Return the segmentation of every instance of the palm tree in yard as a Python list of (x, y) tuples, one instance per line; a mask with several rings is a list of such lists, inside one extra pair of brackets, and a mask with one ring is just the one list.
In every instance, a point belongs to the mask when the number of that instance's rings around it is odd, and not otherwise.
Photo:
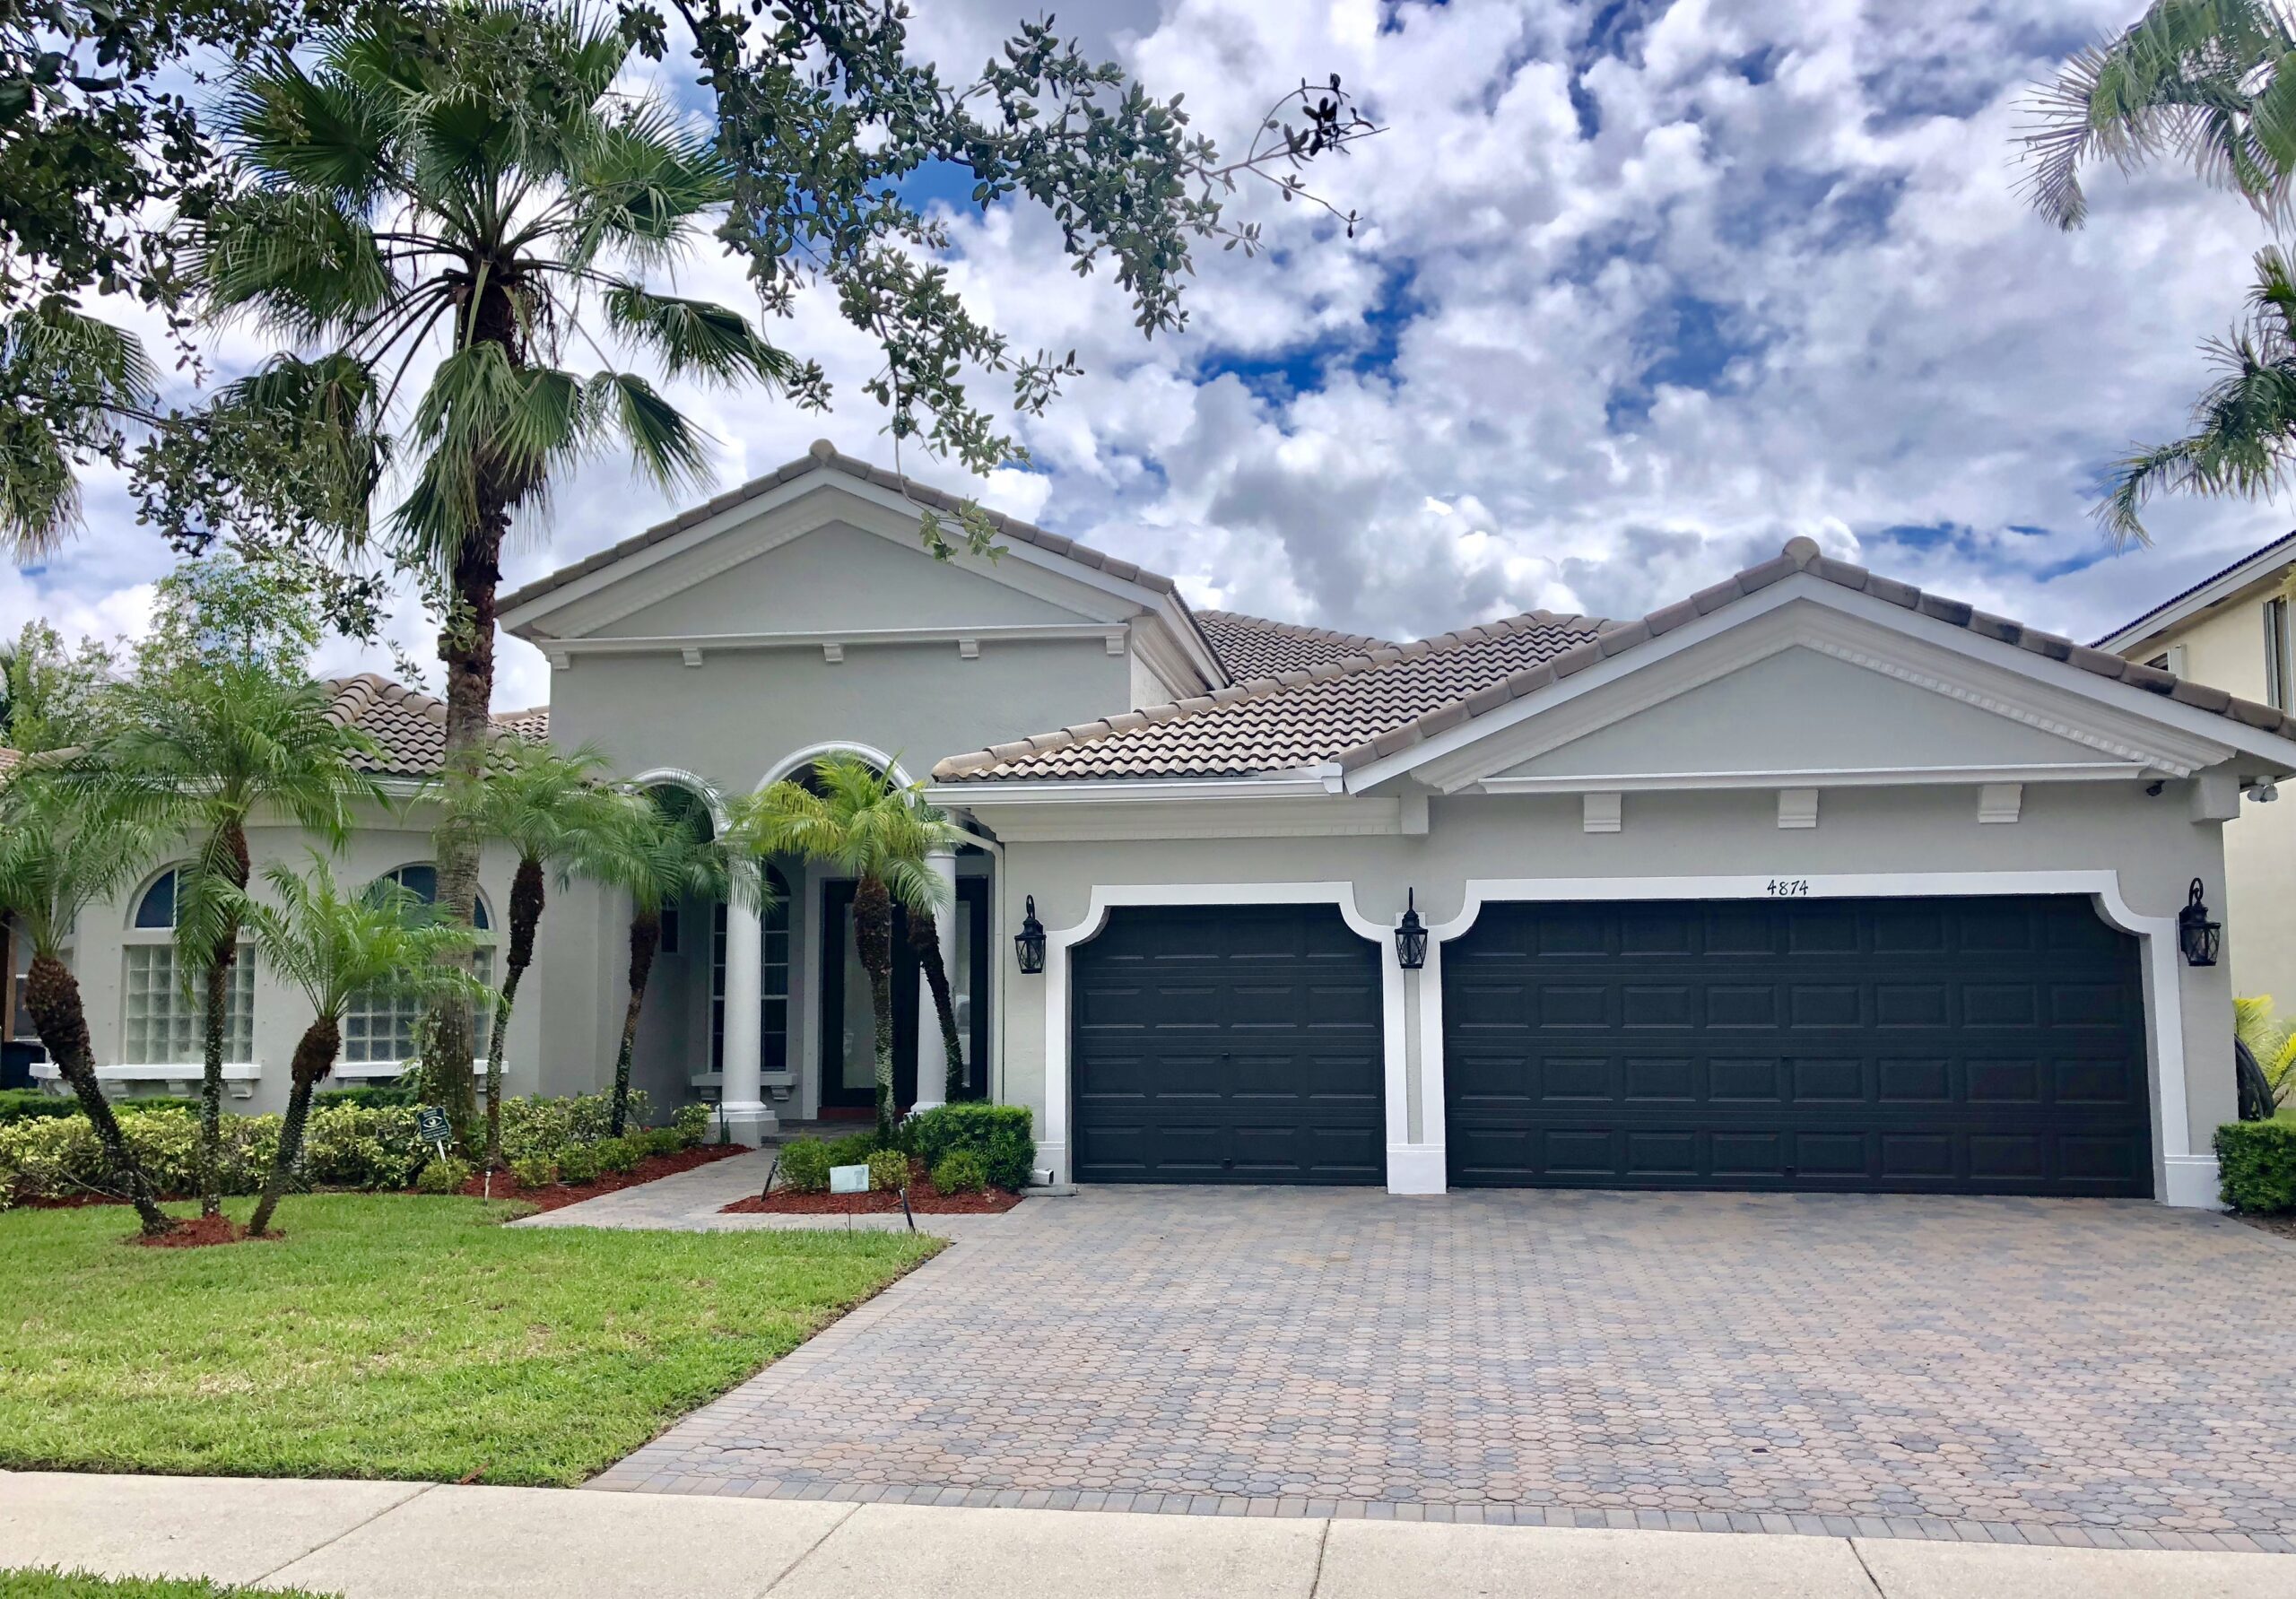
[[(2030, 99), (2023, 143), (2028, 197), (2046, 218), (2066, 230), (2085, 226), (2089, 213), (2083, 169), (2106, 160), (2126, 171), (2164, 159), (2187, 163), (2202, 181), (2235, 193), (2283, 238), (2296, 217), (2296, 10), (2283, 0), (2155, 0), (2127, 30), (2076, 55)], [(2182, 439), (2134, 448), (2109, 472), (2097, 515), (2117, 542), (2144, 541), (2143, 507), (2158, 492), (2263, 499), (2284, 488), (2296, 464), (2296, 294), (2288, 257), (2276, 247), (2258, 252), (2245, 323), (2204, 347), (2217, 375), (2192, 406), (2193, 430)]]
[(752, 871), (733, 871), (727, 854), (712, 837), (709, 820), (698, 801), (683, 790), (672, 789), (661, 795), (619, 792), (616, 821), (587, 859), (587, 873), (630, 896), (628, 995), (614, 1069), (610, 1134), (620, 1137), (626, 1129), (635, 1039), (643, 1004), (660, 943), (664, 911), (688, 899), (761, 900), (764, 892)]
[(13, 917), (31, 943), (32, 955), (25, 997), (37, 1029), (101, 1143), (117, 1183), (136, 1210), (145, 1236), (163, 1235), (175, 1225), (161, 1210), (148, 1178), (127, 1143), (97, 1080), (81, 989), (62, 950), (82, 912), (131, 888), (177, 835), (177, 823), (166, 809), (64, 768), (21, 768), (0, 788), (0, 912)]
[(359, 802), (386, 803), (380, 786), (359, 763), (380, 754), (370, 738), (335, 719), (326, 689), (308, 680), (288, 680), (261, 658), (209, 659), (195, 669), (142, 676), (121, 691), (121, 728), (102, 753), (109, 774), (130, 791), (174, 798), (194, 840), (194, 853), (178, 876), (176, 945), (186, 970), (199, 979), (204, 1037), (201, 1128), (196, 1160), (203, 1216), (221, 1210), (217, 1169), (229, 993), (251, 865), (246, 830), (259, 814), (281, 817), (335, 845), (348, 836)]
[[(786, 779), (735, 805), (727, 827), (727, 848), (740, 856), (794, 855), (829, 863), (857, 879), (852, 912), (856, 949), (869, 979), (874, 1016), (878, 1136), (890, 1140), (894, 1125), (891, 986), (893, 907), (898, 902), (914, 917), (932, 915), (946, 898), (946, 886), (926, 863), (932, 851), (953, 847), (963, 835), (939, 813), (924, 804), (917, 786), (900, 785), (863, 759), (832, 754), (815, 764), (809, 783)], [(952, 1013), (944, 1011), (944, 1042), (952, 1053), (956, 1047)], [(936, 1007), (945, 1004), (945, 977), (935, 990)]]
[(577, 872), (604, 872), (623, 831), (623, 802), (598, 780), (606, 764), (603, 754), (588, 744), (565, 756), (514, 740), (499, 744), (482, 783), (462, 789), (457, 801), (468, 807), (467, 821), (481, 836), (507, 843), (519, 856), (510, 891), (506, 969), (492, 1019), (488, 1053), (486, 1162), (490, 1168), (500, 1165), (501, 1078), (510, 1015), (524, 973), (531, 964), (536, 930), (546, 902), (547, 872), (557, 868), (561, 886)]
[(277, 904), (244, 898), (237, 911), (271, 969), (301, 989), (315, 1012), (292, 1056), (290, 1094), (272, 1167), (248, 1230), (252, 1236), (264, 1234), (300, 1160), (313, 1091), (336, 1063), (343, 1017), (354, 998), (370, 992), (433, 995), (449, 989), (477, 990), (483, 987), (452, 960), (471, 947), (469, 931), (439, 918), (433, 908), (396, 882), (382, 882), (353, 894), (343, 891), (324, 858), (314, 853), (308, 876), (275, 862), (264, 872)]
[[(296, 348), (222, 395), (225, 413), (294, 418), (324, 445), (314, 490), (331, 502), (359, 506), (395, 465), (411, 485), (388, 517), (382, 543), (444, 595), (445, 781), (475, 784), (488, 746), (499, 565), (514, 516), (540, 505), (554, 479), (595, 453), (617, 452), (665, 490), (683, 490), (705, 477), (704, 439), (644, 377), (618, 366), (585, 330), (646, 357), (666, 376), (772, 387), (805, 380), (799, 367), (734, 309), (659, 291), (648, 282), (709, 234), (732, 190), (712, 141), (654, 99), (613, 87), (631, 50), (610, 13), (489, 0), (457, 0), (414, 24), (376, 10), (307, 56), (272, 54), (238, 75), (222, 113), (221, 133), (245, 180), (200, 226), (196, 262), (209, 314), (248, 318)], [(472, 1115), (470, 1006), (452, 1000), (439, 1007), (427, 1069), (451, 1114)], [(481, 840), (451, 805), (437, 842), (439, 902), (465, 926), (472, 920)], [(578, 334), (588, 370), (566, 365)]]

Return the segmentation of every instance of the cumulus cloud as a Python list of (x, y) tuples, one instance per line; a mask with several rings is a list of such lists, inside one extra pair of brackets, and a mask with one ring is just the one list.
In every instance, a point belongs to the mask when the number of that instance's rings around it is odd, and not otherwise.
[[(1114, 0), (1059, 13), (1233, 146), (1286, 84), (1337, 70), (1389, 131), (1314, 174), (1315, 185), (1367, 219), (1352, 241), (1309, 210), (1248, 192), (1237, 208), (1267, 225), (1267, 255), (1207, 254), (1180, 335), (1141, 340), (1111, 280), (1073, 274), (1046, 220), (1022, 208), (952, 215), (954, 276), (1022, 349), (1076, 349), (1088, 371), (1047, 416), (1019, 422), (1032, 464), (979, 482), (909, 453), (908, 470), (1177, 577), (1198, 601), (1393, 638), (1540, 606), (1633, 615), (1767, 555), (1790, 535), (2046, 627), (2090, 636), (2283, 530), (2273, 508), (2172, 502), (2154, 517), (2157, 547), (2109, 557), (2088, 513), (2100, 470), (2132, 440), (2173, 435), (2205, 373), (2196, 346), (2237, 315), (2260, 228), (2237, 203), (2173, 173), (2098, 179), (2088, 231), (2057, 235), (2021, 202), (2012, 156), (2021, 94), (2074, 47), (2129, 20), (2137, 0), (1949, 0), (1914, 9), (1847, 0), (1382, 3), (1378, 0)], [(769, 468), (826, 434), (851, 453), (890, 459), (880, 415), (860, 392), (875, 355), (817, 295), (773, 332), (830, 368), (839, 408), (821, 418), (752, 395), (684, 395), (717, 440), (722, 483)], [(96, 529), (46, 572), (0, 578), (0, 626), (42, 609), (73, 629), (134, 626), (136, 592), (166, 561), (100, 482), (90, 492)], [(527, 521), (509, 566), (517, 583), (627, 535), (674, 508), (601, 463)], [(955, 74), (987, 56), (1014, 13), (1009, 0), (925, 7), (917, 39)], [(505, 640), (501, 704), (544, 699), (547, 674), (531, 650)], [(744, 297), (739, 271), (709, 256), (683, 268), (691, 291)], [(428, 626), (408, 605), (394, 630), (420, 654)]]

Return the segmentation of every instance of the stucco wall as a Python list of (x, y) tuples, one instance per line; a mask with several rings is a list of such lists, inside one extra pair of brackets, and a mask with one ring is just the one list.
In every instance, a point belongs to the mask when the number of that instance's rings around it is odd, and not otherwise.
[[(2283, 1012), (2296, 1012), (2296, 895), (2289, 890), (2296, 882), (2296, 790), (2270, 804), (2243, 797), (2239, 820), (2225, 828), (2225, 911), (2231, 976), (2236, 993), (2274, 995)], [(2183, 673), (2190, 678), (2259, 702), (2266, 700), (2266, 652), (2262, 612), (2266, 590), (2196, 620), (2168, 639), (2184, 648)], [(2162, 647), (2150, 647), (2147, 658)]]
[[(157, 865), (126, 895), (116, 901), (90, 907), (80, 918), (70, 955), (86, 1009), (98, 1066), (118, 1065), (123, 1036), (124, 935), (144, 890), (166, 868)], [(228, 1108), (247, 1113), (274, 1112), (284, 1108), (291, 1055), (312, 1014), (305, 996), (257, 959), (254, 990), (253, 1054), (261, 1073), (243, 1097), (237, 1083), (229, 1090)], [(331, 863), (340, 882), (365, 883), (395, 868), (435, 858), (426, 814), (371, 815)], [(512, 1094), (539, 1091), (540, 1006), (531, 1001), (532, 983), (514, 1013), (506, 1054), (506, 1090)], [(259, 896), (264, 868), (277, 861), (303, 871), (315, 840), (294, 827), (258, 826), (248, 837)], [(509, 882), (517, 860), (497, 845), (483, 856), (481, 884), (499, 938), (505, 931)], [(153, 1080), (111, 1083), (113, 1092), (163, 1092)], [(353, 1080), (341, 1077), (322, 1086), (345, 1086)]]
[[(1046, 978), (1021, 977), (1010, 963), (1022, 896), (1033, 893), (1042, 922), (1056, 934), (1084, 920), (1095, 884), (1343, 882), (1352, 885), (1356, 908), (1370, 920), (1391, 925), (1413, 889), (1422, 915), (1437, 926), (1458, 914), (1469, 878), (1624, 878), (2109, 870), (2130, 908), (2140, 915), (2173, 916), (2191, 876), (2221, 881), (2220, 829), (2189, 821), (2180, 785), (2149, 798), (2135, 783), (2028, 786), (2021, 821), (1980, 825), (1973, 787), (1828, 790), (1815, 830), (1779, 830), (1772, 790), (1629, 795), (1622, 832), (1585, 834), (1577, 796), (1434, 798), (1426, 835), (1008, 842), (999, 941), (1006, 975), (1004, 1037), (1004, 1096), (1046, 1115)], [(2205, 1152), (2209, 1129), (2233, 1115), (2228, 972), (2177, 966), (2187, 1088), (2195, 1146)], [(1417, 1097), (1424, 1066), (1415, 1027), (1406, 1050), (1410, 1092)], [(977, 813), (994, 829), (1001, 812), (985, 795)], [(1406, 1003), (1415, 1004), (1417, 978), (1405, 978)]]

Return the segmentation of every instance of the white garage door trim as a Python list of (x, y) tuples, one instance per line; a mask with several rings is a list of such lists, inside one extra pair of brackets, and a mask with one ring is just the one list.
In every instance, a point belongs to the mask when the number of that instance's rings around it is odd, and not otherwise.
[[(1045, 1124), (1039, 1155), (1064, 1181), (1074, 1172), (1070, 1159), (1072, 949), (1099, 934), (1114, 908), (1220, 905), (1332, 905), (1337, 908), (1350, 930), (1380, 947), (1384, 1070), (1383, 1105), (1387, 1142), (1391, 1151), (1407, 1140), (1406, 1068), (1407, 1047), (1403, 978), (1391, 926), (1364, 917), (1355, 906), (1355, 884), (1343, 882), (1299, 882), (1098, 884), (1092, 888), (1086, 916), (1072, 927), (1047, 933), (1045, 973)], [(1395, 1187), (1395, 1166), (1390, 1159), (1390, 1188)]]
[(2169, 1205), (2213, 1209), (2218, 1207), (2216, 1162), (2212, 1155), (2193, 1151), (2187, 1096), (2176, 919), (2171, 916), (2144, 916), (2128, 907), (2113, 870), (1624, 878), (1469, 879), (1460, 915), (1431, 927), (1426, 965), (1418, 976), (1420, 1083), (1426, 1142), (1437, 1147), (1436, 1172), (1440, 1175), (1445, 1114), (1441, 946), (1472, 929), (1485, 904), (1522, 900), (1577, 901), (1813, 898), (1918, 898), (2047, 894), (2088, 895), (2108, 923), (2143, 939), (2147, 1049), (2155, 1123), (2155, 1194)]

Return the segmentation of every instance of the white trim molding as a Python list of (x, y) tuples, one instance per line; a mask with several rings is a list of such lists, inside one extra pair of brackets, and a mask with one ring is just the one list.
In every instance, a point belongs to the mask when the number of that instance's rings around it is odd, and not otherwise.
[(1044, 973), (1045, 1137), (1039, 1143), (1039, 1160), (1053, 1170), (1056, 1182), (1072, 1182), (1071, 951), (1102, 932), (1111, 910), (1126, 908), (1222, 905), (1332, 905), (1339, 910), (1350, 930), (1378, 945), (1380, 953), (1383, 1044), (1383, 1106), (1389, 1193), (1440, 1193), (1441, 1150), (1432, 1150), (1436, 1186), (1405, 1186), (1423, 1183), (1428, 1151), (1411, 1138), (1404, 978), (1391, 926), (1363, 917), (1355, 905), (1355, 884), (1346, 882), (1095, 884), (1083, 918), (1067, 928), (1048, 932)]
[[(2052, 894), (2086, 896), (2107, 923), (2141, 939), (2147, 1041), (2154, 1122), (2155, 1198), (2170, 1206), (2218, 1209), (2216, 1162), (2212, 1153), (2194, 1148), (2187, 1098), (2181, 995), (2181, 964), (2174, 915), (2147, 916), (2132, 909), (2122, 894), (2118, 871), (2103, 869), (1817, 874), (1792, 879), (1794, 898), (1915, 898)], [(1442, 1004), (1439, 969), (1441, 946), (1471, 930), (1486, 904), (1507, 902), (1765, 899), (1779, 898), (1779, 879), (1762, 874), (1631, 878), (1468, 879), (1459, 915), (1431, 926), (1419, 1004), (1422, 1091), (1427, 1097), (1423, 1139), (1441, 1143), (1445, 1105), (1441, 1079)]]
[[(172, 1092), (182, 1092), (203, 1080), (204, 1067), (200, 1062), (144, 1065), (111, 1065), (96, 1066), (94, 1074), (100, 1084), (157, 1082), (169, 1084)], [(260, 1065), (250, 1063), (226, 1063), (222, 1069), (222, 1079), (232, 1098), (249, 1098), (263, 1072)], [(51, 1082), (63, 1081), (61, 1068), (53, 1059), (31, 1064), (30, 1073), (37, 1082)]]
[(809, 766), (822, 756), (837, 754), (855, 755), (876, 767), (880, 772), (889, 775), (899, 786), (909, 786), (913, 780), (893, 756), (865, 743), (850, 740), (830, 740), (812, 744), (783, 755), (753, 786), (759, 792)]

